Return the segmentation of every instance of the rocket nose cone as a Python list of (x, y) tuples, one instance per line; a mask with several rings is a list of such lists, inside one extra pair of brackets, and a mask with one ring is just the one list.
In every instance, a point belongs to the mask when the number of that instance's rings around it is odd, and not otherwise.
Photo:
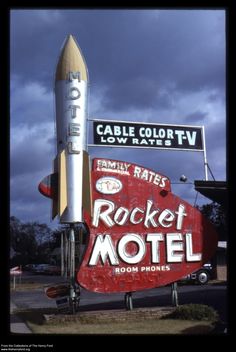
[(88, 81), (88, 73), (85, 61), (81, 50), (75, 40), (73, 36), (71, 34), (66, 37), (65, 43), (61, 51), (61, 52), (57, 66), (56, 71), (55, 79), (56, 81), (61, 80), (66, 80), (68, 77), (68, 73), (71, 72), (80, 72), (80, 74), (81, 80)]
[(68, 46), (69, 41), (71, 45), (72, 43), (77, 46), (77, 44), (72, 34), (69, 34), (66, 38), (65, 43), (63, 47), (64, 48), (67, 44)]

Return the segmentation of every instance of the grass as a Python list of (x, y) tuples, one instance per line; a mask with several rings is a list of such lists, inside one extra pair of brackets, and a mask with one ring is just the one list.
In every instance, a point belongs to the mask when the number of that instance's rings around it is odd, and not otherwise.
[(18, 283), (15, 285), (15, 289), (14, 290), (13, 285), (11, 282), (10, 287), (11, 291), (24, 291), (29, 290), (42, 288), (42, 290), (45, 286), (46, 285), (34, 282), (21, 282), (23, 283)]
[(176, 323), (176, 320), (169, 320), (160, 320), (124, 322), (120, 322), (92, 324), (82, 324), (78, 322), (69, 322), (61, 324), (56, 323), (37, 325), (32, 323), (28, 323), (29, 327), (34, 333), (41, 334), (140, 334), (203, 334), (209, 334), (213, 330), (214, 326), (208, 322), (185, 321), (181, 320)]
[(137, 335), (146, 334), (192, 334), (210, 334), (214, 328), (213, 322), (209, 321), (177, 320), (171, 319), (159, 319), (153, 316), (153, 319), (144, 320), (137, 320), (117, 321), (113, 319), (109, 319), (105, 322), (97, 321), (97, 322), (86, 320), (65, 322), (51, 321), (45, 321), (44, 314), (55, 314), (57, 309), (35, 309), (33, 310), (27, 310), (18, 312), (18, 314), (27, 324), (33, 333), (40, 334), (110, 334), (108, 335), (116, 334), (139, 334)]

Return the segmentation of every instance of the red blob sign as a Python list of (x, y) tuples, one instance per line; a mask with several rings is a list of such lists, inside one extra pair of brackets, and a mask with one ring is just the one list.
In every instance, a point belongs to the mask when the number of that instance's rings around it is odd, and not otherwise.
[(54, 286), (48, 287), (45, 290), (45, 294), (46, 294), (48, 298), (54, 299), (60, 297), (69, 296), (70, 290), (70, 284), (66, 284), (68, 283), (64, 284), (59, 284)]
[(90, 231), (88, 242), (77, 276), (78, 283), (87, 290), (104, 293), (113, 292), (129, 292), (159, 287), (178, 280), (184, 276), (198, 269), (212, 257), (217, 247), (217, 234), (212, 224), (195, 208), (171, 192), (170, 180), (161, 174), (138, 165), (122, 161), (106, 159), (93, 159), (92, 182), (93, 212), (92, 217), (86, 216), (86, 222)]

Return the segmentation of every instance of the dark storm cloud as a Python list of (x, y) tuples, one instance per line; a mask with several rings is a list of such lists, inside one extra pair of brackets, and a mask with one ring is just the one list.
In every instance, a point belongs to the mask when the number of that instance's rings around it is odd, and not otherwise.
[[(23, 163), (24, 169), (20, 166), (15, 165), (16, 169), (19, 166), (15, 175), (11, 178), (10, 189), (10, 194), (11, 200), (10, 204), (11, 210), (11, 214), (15, 216), (24, 222), (31, 221), (38, 221), (42, 223), (47, 223), (51, 226), (55, 226), (50, 222), (51, 208), (51, 200), (42, 196), (37, 189), (39, 184), (45, 176), (51, 173), (50, 169), (52, 158), (48, 157), (44, 153), (44, 164), (39, 155), (36, 155), (39, 158), (32, 161), (24, 164), (23, 160), (29, 158), (28, 152), (23, 159), (22, 155), (20, 159)], [(35, 166), (38, 162), (38, 169), (35, 168)], [(35, 155), (33, 150), (31, 155)]]
[(209, 94), (208, 99), (209, 102), (214, 102), (219, 101), (223, 104), (225, 104), (225, 98), (226, 96), (225, 91), (221, 92), (217, 91), (219, 92), (214, 92), (213, 90), (213, 92)]
[(53, 105), (54, 101), (52, 91), (47, 89), (44, 85), (29, 80), (25, 83), (23, 77), (16, 76), (12, 75), (11, 84), (11, 122), (12, 126), (23, 124), (29, 127), (35, 125), (39, 127), (41, 124), (45, 124), (46, 122), (54, 120), (53, 111), (54, 106)]
[[(43, 223), (49, 223), (50, 219), (51, 207), (51, 203), (50, 199), (47, 199), (39, 193), (38, 188), (39, 183), (46, 174), (44, 169), (39, 171), (35, 171), (19, 173), (13, 177), (12, 177), (10, 185), (11, 207), (11, 214), (17, 217), (23, 221), (39, 221)], [(21, 162), (23, 159), (21, 157)], [(25, 158), (29, 156), (27, 155)], [(33, 165), (34, 163), (30, 164)]]
[(221, 149), (223, 144), (227, 146), (226, 142), (226, 129), (225, 125), (222, 125), (222, 122), (218, 121), (217, 123), (217, 121), (210, 126), (206, 128), (205, 127), (206, 142), (206, 146), (209, 151), (211, 150), (214, 153), (217, 149)]
[[(17, 74), (20, 72), (25, 81), (32, 81), (47, 82), (48, 87), (52, 88), (54, 71), (58, 54), (55, 53), (55, 48), (52, 44), (55, 40), (55, 27), (60, 24), (60, 14), (54, 11), (36, 10), (11, 10), (11, 38), (10, 43), (11, 53), (10, 57), (11, 69), (11, 74)], [(56, 47), (60, 48), (62, 42)]]
[(124, 110), (136, 107), (137, 108), (143, 108), (147, 106), (152, 106), (154, 101), (156, 101), (158, 96), (157, 88), (152, 81), (149, 81), (138, 78), (131, 80), (123, 80), (121, 84), (113, 83), (108, 87), (104, 95), (103, 103), (104, 108), (120, 110)]
[[(46, 223), (51, 226), (54, 225), (50, 223), (51, 203), (50, 199), (46, 199), (41, 196), (40, 195), (37, 189), (37, 187), (35, 184), (35, 190), (29, 192), (18, 194), (18, 197), (15, 199), (11, 199), (11, 213), (22, 221), (27, 222), (37, 221), (41, 223)], [(18, 183), (17, 188), (21, 187)], [(54, 226), (58, 225), (56, 221)], [(11, 192), (15, 191), (14, 187)], [(36, 196), (38, 192), (38, 197)]]
[(20, 202), (23, 199), (25, 199), (25, 204), (32, 204), (39, 201), (43, 200), (38, 190), (38, 185), (42, 179), (38, 179), (39, 175), (37, 172), (33, 172), (30, 174), (23, 174), (15, 176), (14, 180), (12, 180), (11, 185), (11, 191), (12, 195), (11, 197), (12, 201)]
[(12, 27), (11, 32), (11, 71), (14, 73), (20, 71), (25, 74), (25, 79), (31, 77), (32, 80), (44, 81), (48, 84), (52, 82), (55, 68), (62, 44), (66, 36), (71, 33), (75, 36), (85, 56), (90, 71), (90, 75), (104, 78), (105, 74), (104, 70), (109, 63), (108, 74), (114, 59), (111, 61), (111, 57), (114, 55), (113, 50), (114, 48), (113, 43), (123, 40), (120, 29), (122, 25), (125, 11), (109, 11), (87, 10), (60, 10), (56, 11), (34, 10), (13, 10), (11, 16)]
[(203, 112), (198, 110), (190, 114), (185, 117), (186, 122), (190, 123), (193, 122), (194, 124), (201, 123), (199, 122), (203, 123), (205, 119), (205, 122), (208, 115), (208, 112)]
[[(13, 130), (11, 134), (15, 135), (15, 144), (12, 142), (11, 154), (11, 175), (14, 177), (18, 175), (22, 175), (31, 174), (41, 170), (45, 168), (45, 165), (48, 165), (48, 169), (50, 174), (50, 168), (54, 154), (54, 150), (53, 145), (47, 142), (47, 138), (43, 137), (47, 135), (47, 130), (43, 128), (33, 131), (28, 130), (24, 131), (19, 128), (18, 130)], [(22, 133), (23, 138), (16, 141), (17, 135)], [(11, 140), (14, 141), (14, 137)]]
[[(48, 11), (47, 15), (45, 11), (13, 11), (12, 16), (12, 40), (11, 68), (13, 73), (21, 70), (28, 78), (46, 81), (47, 86), (51, 84), (60, 47), (66, 35), (70, 32), (75, 35), (84, 53), (89, 70), (91, 84), (109, 87), (111, 83), (110, 91), (104, 102), (108, 107), (113, 106), (117, 108), (131, 107), (137, 103), (144, 108), (150, 105), (157, 105), (157, 96), (159, 88), (172, 84), (176, 90), (193, 90), (207, 88), (214, 88), (221, 89), (224, 84), (224, 52), (223, 48), (224, 28), (222, 17), (224, 12), (204, 11), (197, 10), (193, 11), (119, 10), (110, 11), (88, 10)], [(121, 104), (116, 103), (126, 95), (126, 100)], [(137, 93), (131, 93), (135, 85)]]
[[(120, 48), (114, 47), (110, 51), (120, 53), (119, 68), (111, 70), (111, 67), (117, 67), (113, 64), (112, 56), (106, 60), (106, 72), (112, 82), (109, 87), (104, 103), (106, 107), (120, 109), (132, 108), (134, 106), (144, 109), (151, 107), (155, 108), (164, 107), (169, 108), (173, 102), (169, 97), (176, 91), (181, 92), (200, 91), (204, 89), (214, 89), (223, 94), (225, 81), (224, 60), (225, 55), (223, 42), (224, 36), (224, 26), (217, 26), (217, 22), (212, 26), (212, 14), (207, 11), (189, 11), (183, 12), (173, 11), (160, 11), (159, 16), (151, 21), (141, 22), (136, 19), (135, 33), (127, 29), (127, 35), (123, 36), (124, 41), (119, 41)], [(163, 97), (159, 91), (164, 88), (167, 94)], [(122, 30), (126, 33), (125, 25)], [(126, 53), (123, 58), (121, 53)], [(125, 60), (127, 55), (130, 60)], [(138, 12), (134, 17), (139, 16)], [(122, 104), (118, 103), (121, 99)]]

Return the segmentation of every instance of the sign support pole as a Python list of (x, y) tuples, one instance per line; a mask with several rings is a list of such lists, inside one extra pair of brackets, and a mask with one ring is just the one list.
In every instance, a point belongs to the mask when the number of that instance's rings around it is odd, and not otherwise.
[(174, 306), (178, 306), (178, 297), (177, 286), (177, 282), (175, 282), (171, 284), (171, 289), (172, 305)]
[(65, 262), (64, 267), (64, 277), (66, 278), (68, 277), (69, 267), (68, 269), (69, 263), (69, 246), (67, 232), (66, 230), (63, 232), (64, 236), (64, 244), (65, 242), (64, 249), (64, 258)]
[(125, 295), (125, 306), (127, 310), (133, 310), (132, 294), (132, 292), (127, 292)]
[(65, 273), (64, 266), (64, 231), (62, 231), (61, 234), (61, 276), (64, 276), (64, 271)]
[(205, 136), (205, 129), (203, 125), (202, 127), (203, 147), (204, 163), (205, 177), (205, 181), (208, 181), (208, 165), (206, 153), (206, 149)]
[(71, 226), (70, 224), (69, 234), (70, 252), (70, 301), (72, 313), (73, 315), (75, 312), (75, 241), (74, 228), (73, 223)]

